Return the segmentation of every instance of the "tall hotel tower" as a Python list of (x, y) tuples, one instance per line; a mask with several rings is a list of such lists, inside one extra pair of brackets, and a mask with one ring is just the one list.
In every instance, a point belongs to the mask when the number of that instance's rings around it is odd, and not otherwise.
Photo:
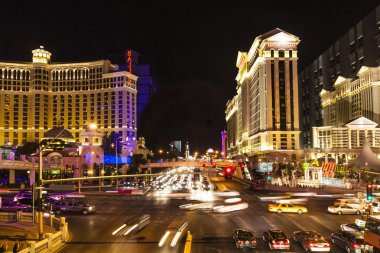
[(42, 47), (32, 51), (33, 55), (32, 63), (28, 62), (0, 62), (0, 146), (10, 142), (15, 145), (27, 142), (40, 141), (47, 130), (57, 126), (62, 126), (70, 131), (78, 143), (81, 134), (89, 123), (96, 123), (99, 131), (105, 133), (115, 132), (119, 134), (123, 155), (136, 150), (136, 88), (137, 76), (125, 71), (118, 71), (118, 66), (113, 64), (108, 60), (74, 63), (54, 63), (50, 62), (51, 54)]
[(255, 38), (249, 52), (239, 52), (236, 65), (239, 70), (237, 77), (237, 95), (227, 102), (226, 116), (227, 126), (227, 157), (232, 157), (245, 154), (250, 157), (259, 154), (267, 154), (275, 151), (287, 154), (291, 160), (299, 159), (299, 114), (298, 105), (297, 46), (300, 41), (299, 38), (280, 29), (277, 28)]

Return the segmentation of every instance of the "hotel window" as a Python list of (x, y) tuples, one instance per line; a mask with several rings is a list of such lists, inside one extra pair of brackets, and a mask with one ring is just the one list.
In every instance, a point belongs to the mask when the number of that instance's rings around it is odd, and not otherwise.
[(356, 63), (355, 54), (350, 54), (349, 56), (350, 64), (353, 65)]
[(362, 21), (360, 21), (356, 26), (356, 31), (357, 39), (361, 38), (363, 36), (362, 29)]

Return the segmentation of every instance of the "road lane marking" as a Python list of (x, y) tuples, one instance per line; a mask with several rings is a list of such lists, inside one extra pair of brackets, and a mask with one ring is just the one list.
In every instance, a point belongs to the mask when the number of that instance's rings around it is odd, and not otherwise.
[(112, 235), (115, 235), (116, 234), (126, 226), (126, 224), (124, 224), (121, 226), (112, 233)]
[(337, 229), (332, 228), (327, 225), (321, 221), (321, 220), (316, 217), (312, 215), (309, 216), (309, 217), (316, 222), (326, 228), (330, 231), (336, 231)]

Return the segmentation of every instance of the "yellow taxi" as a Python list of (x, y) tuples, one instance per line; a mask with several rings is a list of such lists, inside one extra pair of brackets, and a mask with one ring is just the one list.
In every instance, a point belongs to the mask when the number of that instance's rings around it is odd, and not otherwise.
[(269, 212), (285, 213), (299, 213), (297, 214), (307, 213), (308, 211), (308, 209), (306, 207), (298, 205), (295, 205), (291, 203), (278, 203), (274, 204), (269, 204), (268, 209)]

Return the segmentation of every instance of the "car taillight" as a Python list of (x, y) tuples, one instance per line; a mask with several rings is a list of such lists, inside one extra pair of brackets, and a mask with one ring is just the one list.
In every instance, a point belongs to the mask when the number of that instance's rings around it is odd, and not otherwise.
[(360, 248), (360, 245), (356, 244), (353, 244), (353, 247), (356, 248)]
[(249, 242), (252, 244), (256, 244), (256, 242), (257, 241), (253, 240)]
[(284, 242), (284, 244), (289, 244), (289, 240), (287, 238)]
[(243, 242), (244, 241), (238, 240), (238, 244), (242, 244)]
[(272, 244), (276, 244), (276, 241), (274, 240), (272, 240)]
[(330, 246), (327, 242), (326, 244), (324, 244), (325, 249), (326, 248), (330, 248)]
[(309, 246), (312, 247), (316, 247), (316, 244), (312, 243), (309, 243)]

